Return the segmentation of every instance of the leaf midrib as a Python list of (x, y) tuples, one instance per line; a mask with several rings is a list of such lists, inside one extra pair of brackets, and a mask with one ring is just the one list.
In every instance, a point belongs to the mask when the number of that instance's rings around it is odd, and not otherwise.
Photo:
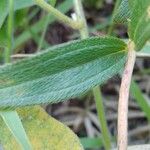
[[(49, 75), (39, 78), (37, 78), (33, 80), (29, 80), (25, 82), (23, 82), (13, 85), (7, 86), (9, 87), (0, 88), (0, 90), (3, 89), (1, 90), (14, 87), (18, 85), (20, 85), (26, 83), (27, 84), (32, 81), (35, 82), (33, 81), (38, 81), (39, 79), (43, 79), (50, 76), (51, 75)], [(111, 54), (104, 56), (106, 57), (110, 56), (108, 57), (112, 56), (113, 58), (113, 55), (119, 54), (123, 53), (122, 54), (126, 52), (126, 50), (122, 51), (120, 51), (115, 53), (111, 53)], [(85, 64), (92, 63), (94, 61), (96, 60), (94, 60)], [(63, 70), (66, 71), (72, 69), (72, 68), (68, 68), (70, 69)], [(78, 68), (80, 66), (77, 66), (73, 68)], [(114, 63), (113, 67), (115, 65)], [(99, 59), (101, 59), (100, 57)], [(83, 65), (85, 65), (84, 63)], [(108, 69), (109, 69), (109, 68), (108, 67)], [(104, 71), (105, 71), (105, 70), (104, 69)], [(58, 73), (57, 72), (57, 74), (58, 74)], [(53, 75), (54, 75), (54, 74), (53, 73)]]
[[(116, 54), (120, 52), (124, 52), (127, 50), (118, 50), (117, 52), (113, 53), (110, 54), (110, 53), (100, 56), (99, 56), (96, 58), (92, 60), (87, 62), (87, 61), (81, 64), (79, 62), (77, 65), (67, 68), (62, 69), (64, 70), (59, 70), (56, 72), (51, 73), (48, 75), (46, 76), (53, 75), (62, 71), (67, 70), (72, 68), (77, 67), (81, 65), (83, 65), (87, 63), (91, 63), (90, 62), (95, 60), (98, 59), (102, 58), (104, 56), (109, 56), (110, 55), (111, 57), (111, 54)], [(57, 60), (58, 58), (58, 60), (63, 58), (67, 55), (75, 53), (73, 52), (68, 52), (70, 53), (66, 53), (60, 57), (61, 56), (56, 57), (56, 58), (45, 61), (48, 63), (50, 61)], [(76, 53), (79, 52), (83, 51), (87, 48), (84, 48), (77, 50)], [(26, 68), (28, 69), (24, 69), (23, 72), (26, 71), (28, 71), (32, 69), (33, 68)], [(93, 46), (89, 48), (92, 49), (95, 47), (99, 48), (99, 46)], [(103, 46), (105, 47), (101, 49), (103, 50), (104, 49), (107, 49), (107, 46)], [(36, 79), (40, 78), (47, 75), (42, 75), (41, 77), (37, 77)], [(114, 46), (110, 47), (112, 46), (108, 46), (108, 48), (115, 48)], [(34, 79), (30, 79), (29, 77), (28, 81), (30, 81)], [(120, 47), (117, 46), (115, 47), (121, 49)], [(43, 63), (44, 62), (40, 62), (39, 65)], [(20, 83), (24, 82), (22, 81), (20, 82), (18, 83)], [(9, 87), (8, 85), (7, 87)]]

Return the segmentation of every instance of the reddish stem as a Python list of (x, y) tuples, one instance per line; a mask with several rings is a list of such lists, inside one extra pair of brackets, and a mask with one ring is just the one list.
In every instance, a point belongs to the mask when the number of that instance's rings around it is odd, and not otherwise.
[(136, 57), (136, 53), (134, 49), (134, 43), (131, 41), (129, 41), (128, 46), (128, 54), (127, 61), (125, 67), (125, 71), (124, 69), (121, 85), (119, 95), (118, 113), (118, 150), (127, 150), (128, 140), (128, 107), (129, 92), (131, 81), (133, 70), (135, 62)]

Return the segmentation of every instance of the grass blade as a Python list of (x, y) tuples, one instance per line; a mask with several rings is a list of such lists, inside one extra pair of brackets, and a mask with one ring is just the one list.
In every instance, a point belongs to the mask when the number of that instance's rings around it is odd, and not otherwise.
[(31, 146), (26, 134), (26, 133), (22, 125), (22, 123), (16, 111), (2, 111), (4, 112), (0, 112), (0, 114), (2, 117), (4, 121), (14, 136), (23, 149), (24, 150), (31, 150)]
[[(49, 15), (49, 14), (47, 15), (42, 18), (36, 23), (30, 26), (30, 31), (29, 30), (25, 30), (22, 34), (17, 37), (14, 42), (14, 48), (16, 49), (15, 51), (17, 54), (18, 50), (17, 48), (26, 42), (33, 37), (32, 36), (30, 33), (31, 30), (32, 31), (37, 35), (38, 33), (42, 31), (45, 26), (44, 25), (45, 21)], [(64, 2), (60, 3), (58, 7), (56, 8), (59, 10), (63, 13), (65, 13), (69, 11), (72, 7), (73, 6), (73, 2), (72, 1), (74, 0), (65, 0)], [(51, 15), (50, 14), (49, 21), (48, 23), (51, 24), (56, 20), (55, 17), (54, 17)]]
[(102, 136), (103, 136), (102, 140), (104, 144), (104, 147), (107, 149), (105, 150), (109, 150), (111, 147), (111, 142), (110, 135), (107, 124), (105, 114), (104, 107), (102, 101), (102, 96), (98, 87), (97, 87), (93, 89), (94, 97), (95, 97), (96, 107), (98, 115), (100, 121)]
[(131, 89), (130, 87), (131, 93), (142, 110), (145, 114), (148, 120), (150, 121), (150, 105), (143, 95), (142, 91), (140, 89), (137, 84), (134, 80), (132, 80)]
[(87, 149), (92, 148), (92, 149), (95, 148), (100, 148), (98, 149), (102, 148), (103, 144), (103, 142), (102, 138), (90, 138), (86, 137), (84, 138), (80, 138), (80, 141), (84, 148), (86, 149), (89, 148)]

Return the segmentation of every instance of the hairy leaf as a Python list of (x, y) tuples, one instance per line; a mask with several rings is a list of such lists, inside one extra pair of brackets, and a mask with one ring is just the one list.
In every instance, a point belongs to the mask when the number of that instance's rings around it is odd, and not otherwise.
[(116, 38), (108, 37), (102, 38), (97, 37), (93, 38), (66, 43), (55, 47), (50, 48), (44, 52), (38, 54), (34, 57), (20, 61), (16, 63), (5, 65), (0, 68), (0, 107), (16, 107), (35, 104), (48, 103), (53, 103), (75, 97), (92, 88), (97, 85), (102, 83), (111, 77), (119, 71), (123, 67), (126, 55), (126, 44), (122, 41)]
[(114, 15), (113, 21), (116, 23), (127, 23), (127, 21), (130, 17), (130, 12), (128, 0), (122, 0), (117, 10)]
[(129, 22), (129, 31), (128, 31), (130, 39), (132, 39), (135, 43), (136, 47), (134, 48), (138, 51), (142, 49), (142, 48), (150, 37), (150, 1), (148, 0), (122, 0), (119, 7), (114, 16), (113, 20), (117, 23), (124, 23)]
[(129, 33), (130, 39), (131, 39), (135, 42), (136, 48), (134, 49), (138, 50), (141, 50), (142, 48), (150, 37), (150, 0), (129, 0), (130, 7), (131, 13), (131, 19), (129, 23)]
[[(58, 150), (62, 149), (67, 150), (83, 150), (83, 149), (76, 135), (67, 127), (53, 118), (48, 115), (43, 109), (37, 106), (33, 107), (23, 108), (17, 110), (18, 114), (19, 114), (27, 134), (31, 142), (33, 150), (44, 150), (48, 149), (53, 150)], [(14, 138), (4, 123), (1, 118), (0, 123), (0, 143), (3, 147), (5, 150), (9, 150), (13, 148), (15, 150), (19, 150), (21, 149), (20, 145), (16, 142)], [(29, 150), (29, 148), (26, 149)], [(16, 129), (17, 131), (17, 126)]]
[(147, 7), (147, 10), (142, 17), (138, 23), (136, 27), (134, 38), (134, 41), (136, 45), (136, 50), (141, 50), (146, 43), (150, 38), (150, 4), (148, 9)]
[(138, 104), (145, 114), (148, 120), (150, 121), (150, 104), (149, 106), (148, 97), (146, 100), (146, 98), (142, 92), (142, 91), (139, 87), (137, 83), (133, 80), (132, 79), (131, 86), (130, 90), (133, 96)]

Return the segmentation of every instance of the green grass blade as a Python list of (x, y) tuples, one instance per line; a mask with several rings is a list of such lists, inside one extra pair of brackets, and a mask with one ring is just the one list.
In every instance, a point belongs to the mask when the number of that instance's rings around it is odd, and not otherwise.
[(136, 82), (133, 80), (132, 79), (131, 89), (130, 87), (131, 93), (142, 110), (145, 114), (148, 120), (150, 121), (150, 105), (143, 95), (143, 94)]
[(107, 124), (106, 120), (104, 107), (102, 101), (103, 103), (102, 98), (102, 96), (99, 88), (97, 87), (93, 89), (94, 96), (96, 104), (96, 108), (98, 115), (101, 127), (102, 137), (102, 139), (104, 146), (106, 149), (107, 150), (111, 149), (111, 140), (110, 135)]
[(7, 1), (5, 0), (1, 0), (0, 3), (0, 15), (1, 13), (0, 18), (0, 29), (7, 15)]
[[(30, 33), (31, 30), (32, 31), (36, 34), (42, 31), (45, 26), (44, 26), (45, 21), (49, 15), (49, 14), (46, 16), (45, 16), (42, 18), (36, 23), (30, 26), (30, 31), (29, 30), (25, 30), (22, 34), (17, 37), (14, 42), (14, 48), (16, 49), (21, 45), (28, 41), (28, 40), (32, 38), (32, 35)], [(66, 13), (67, 12), (72, 8), (73, 4), (73, 0), (65, 0), (64, 2), (60, 3), (60, 5), (56, 8), (59, 10), (63, 13)], [(56, 20), (54, 16), (50, 15), (48, 23), (50, 24), (54, 22)], [(18, 50), (14, 51), (17, 52), (17, 51)]]
[[(47, 29), (49, 24), (49, 22), (51, 15), (49, 14), (46, 18), (46, 19), (44, 23), (44, 28), (41, 35), (39, 42), (37, 51), (41, 50), (43, 47), (45, 39), (44, 40), (46, 33)], [(52, 3), (50, 4), (54, 7), (56, 4), (56, 0), (52, 0), (54, 1), (48, 1)]]
[(30, 143), (28, 139), (25, 131), (22, 125), (22, 123), (16, 111), (2, 111), (4, 112), (0, 112), (0, 114), (2, 117), (4, 121), (12, 133), (16, 139), (20, 144), (23, 149), (24, 150), (30, 150), (32, 149)]
[[(8, 1), (10, 0), (1, 0), (0, 3), (0, 15), (1, 13), (0, 20), (0, 28), (1, 28), (7, 16), (9, 11), (8, 6)], [(14, 0), (14, 10), (18, 10), (22, 9), (35, 5), (35, 4), (34, 0)], [(56, 0), (52, 0), (51, 2), (50, 0), (50, 3), (54, 3), (55, 1)]]
[(127, 21), (130, 17), (130, 12), (128, 0), (121, 0), (119, 7), (117, 8), (114, 14), (113, 21), (113, 22), (118, 23), (127, 23)]
[[(1, 13), (0, 20), (0, 28), (1, 28), (7, 16), (9, 11), (8, 6), (8, 0), (1, 0), (0, 3), (0, 15)], [(31, 6), (35, 4), (34, 0), (21, 0), (17, 1), (19, 0), (14, 0), (14, 9), (16, 10), (23, 9), (23, 8)]]
[(103, 142), (102, 138), (90, 138), (86, 137), (84, 138), (80, 138), (80, 141), (84, 148), (86, 149), (89, 148), (87, 149), (92, 148), (92, 149), (95, 148), (100, 148), (98, 149), (102, 148), (103, 144)]

